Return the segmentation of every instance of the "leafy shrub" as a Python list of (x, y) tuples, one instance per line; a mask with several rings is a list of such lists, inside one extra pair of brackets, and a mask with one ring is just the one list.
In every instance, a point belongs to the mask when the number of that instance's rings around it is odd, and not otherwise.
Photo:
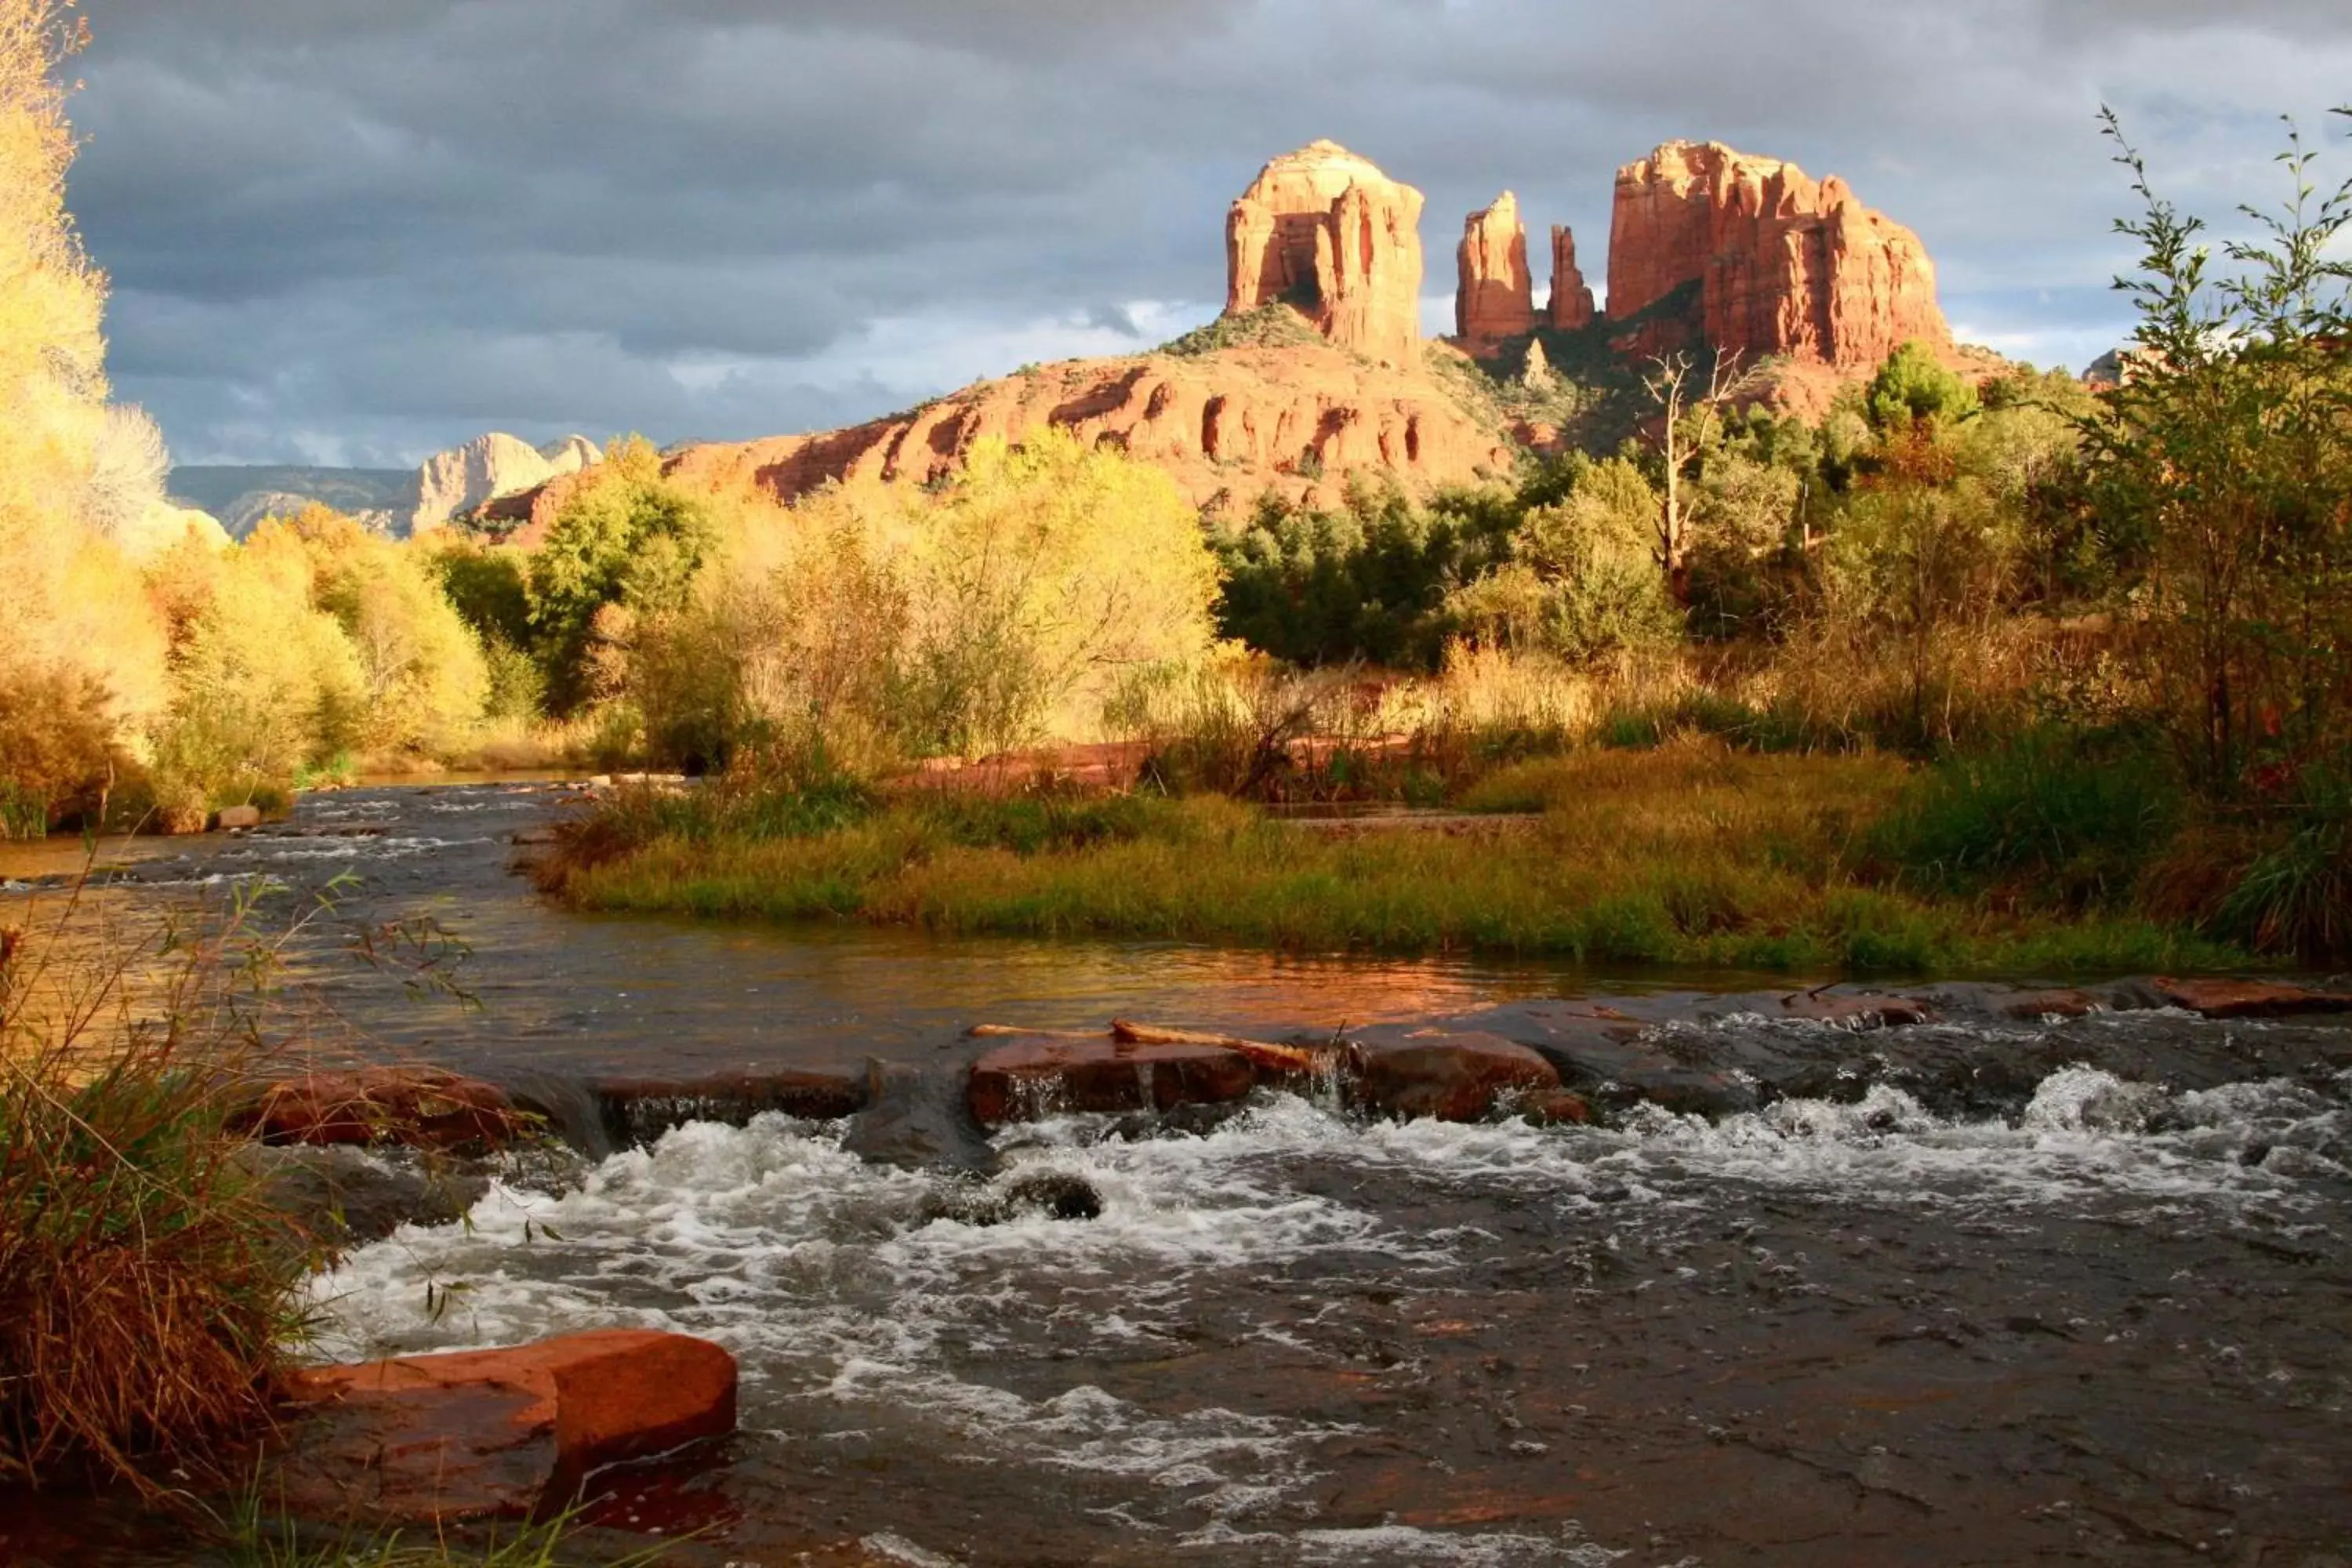
[(2299, 781), (2301, 797), (2290, 817), (2275, 831), (2273, 843), (2252, 858), (2221, 902), (2212, 923), (2218, 936), (2248, 943), (2261, 951), (2292, 955), (2314, 963), (2334, 963), (2352, 954), (2352, 781), (2331, 771), (2315, 769)]

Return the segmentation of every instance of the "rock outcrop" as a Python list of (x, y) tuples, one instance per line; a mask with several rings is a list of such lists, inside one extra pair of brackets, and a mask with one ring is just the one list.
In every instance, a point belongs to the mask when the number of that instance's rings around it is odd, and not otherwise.
[(1595, 299), (1578, 265), (1573, 233), (1567, 226), (1555, 226), (1551, 229), (1552, 266), (1550, 292), (1547, 310), (1549, 326), (1561, 331), (1578, 331), (1591, 325), (1596, 315)]
[(1318, 141), (1268, 163), (1227, 215), (1228, 314), (1243, 314), (1276, 300), (1292, 303), (1334, 344), (1389, 365), (1412, 366), (1419, 354), (1419, 299), (1424, 267), (1417, 226), (1424, 199), (1420, 190), (1389, 179), (1376, 165), (1329, 141)]
[(751, 491), (789, 504), (830, 481), (849, 489), (873, 485), (936, 483), (955, 473), (977, 440), (992, 435), (1017, 443), (1027, 432), (1052, 425), (1163, 468), (1193, 505), (1244, 507), (1269, 488), (1290, 498), (1336, 500), (1349, 473), (1367, 469), (1421, 490), (1508, 471), (1514, 456), (1506, 434), (1485, 426), (1432, 374), (1369, 363), (1318, 343), (1281, 349), (1235, 348), (1201, 356), (1157, 355), (1070, 362), (972, 385), (916, 410), (844, 430), (685, 448), (668, 460), (672, 476), (713, 493)]
[(1531, 331), (1536, 319), (1525, 235), (1515, 194), (1507, 190), (1488, 207), (1468, 216), (1457, 251), (1456, 336), (1474, 355)]
[(1776, 355), (1851, 370), (1875, 365), (1907, 340), (1949, 353), (1950, 331), (1937, 303), (1934, 268), (1913, 231), (1863, 205), (1836, 176), (1817, 184), (1794, 164), (1741, 153), (1719, 143), (1669, 142), (1618, 173), (1609, 266), (1609, 315), (1625, 323), (1689, 289), (1696, 296), (1689, 313), (1669, 311), (1635, 324), (1623, 346), (1639, 353), (1702, 343), (1753, 362)]
[(421, 466), (401, 509), (411, 535), (434, 531), (492, 500), (530, 491), (561, 476), (576, 473), (602, 459), (595, 444), (575, 435), (537, 449), (511, 435), (495, 431), (430, 458)]

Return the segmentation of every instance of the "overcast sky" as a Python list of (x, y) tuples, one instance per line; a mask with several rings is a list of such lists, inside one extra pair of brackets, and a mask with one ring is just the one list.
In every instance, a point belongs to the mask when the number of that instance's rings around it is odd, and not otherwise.
[(1223, 212), (1267, 157), (1326, 135), (1427, 192), (1428, 327), (1446, 331), (1462, 215), (1514, 187), (1541, 259), (1549, 224), (1572, 223), (1590, 277), (1601, 282), (1613, 169), (1671, 137), (1711, 138), (1847, 177), (1862, 198), (1917, 229), (1940, 268), (1943, 303), (1963, 338), (2077, 369), (2126, 330), (2107, 279), (2127, 258), (2108, 228), (2129, 198), (2093, 120), (2102, 100), (2123, 110), (2165, 189), (2200, 212), (2276, 194), (2277, 115), (2295, 113), (2343, 174), (2352, 152), (2324, 110), (2352, 96), (2352, 0), (84, 0), (94, 34), (72, 112), (86, 141), (70, 195), (94, 255), (114, 278), (110, 357), (117, 395), (157, 414), (179, 460), (400, 465), (483, 431), (727, 438), (831, 426), (878, 414), (1030, 360), (1136, 351), (1209, 318), (1223, 301)]

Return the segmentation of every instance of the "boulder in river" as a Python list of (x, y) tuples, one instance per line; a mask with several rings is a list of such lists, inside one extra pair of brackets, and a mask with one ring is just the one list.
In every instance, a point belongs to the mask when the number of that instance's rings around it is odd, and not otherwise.
[(568, 1507), (591, 1471), (735, 1431), (738, 1374), (734, 1357), (715, 1343), (685, 1335), (645, 1330), (604, 1330), (565, 1335), (517, 1347), (307, 1369), (291, 1375), (287, 1391), (297, 1419), (289, 1426), (281, 1507), (300, 1518), (429, 1525), (466, 1519), (546, 1516)]
[(313, 1072), (268, 1084), (232, 1120), (233, 1126), (270, 1144), (385, 1144), (452, 1152), (482, 1152), (511, 1145), (531, 1135), (535, 1120), (515, 1106), (506, 1092), (494, 1085), (439, 1068), (413, 1067), (373, 1067), (344, 1070)]
[(1560, 1076), (1539, 1052), (1496, 1035), (1420, 1030), (1397, 1038), (1360, 1042), (1354, 1050), (1349, 1097), (1371, 1112), (1405, 1119), (1431, 1118), (1455, 1122), (1477, 1121), (1500, 1109), (1538, 1099), (1548, 1101), (1561, 1093)]

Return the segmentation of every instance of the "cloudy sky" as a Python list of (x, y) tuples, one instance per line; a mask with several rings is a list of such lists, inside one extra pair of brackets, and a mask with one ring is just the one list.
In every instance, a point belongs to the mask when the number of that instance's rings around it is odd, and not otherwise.
[(86, 142), (70, 195), (95, 256), (115, 279), (110, 332), (117, 394), (157, 413), (181, 461), (400, 464), (494, 426), (532, 438), (639, 429), (663, 442), (816, 428), (875, 415), (1027, 361), (1137, 350), (1207, 319), (1223, 300), (1223, 210), (1268, 157), (1321, 135), (1339, 140), (1428, 193), (1429, 327), (1446, 331), (1460, 216), (1511, 186), (1533, 233), (1570, 221), (1598, 283), (1613, 169), (1669, 137), (1711, 138), (1847, 177), (1864, 199), (1918, 229), (1940, 266), (1944, 305), (1965, 338), (2077, 369), (2125, 330), (2107, 279), (2127, 258), (2107, 226), (2129, 203), (2093, 120), (2103, 100), (2123, 110), (2166, 190), (2201, 212), (2276, 194), (2277, 115), (2294, 112), (2346, 174), (2352, 150), (2323, 110), (2352, 95), (2352, 3), (2317, 0), (84, 0), (94, 34), (73, 111)]

